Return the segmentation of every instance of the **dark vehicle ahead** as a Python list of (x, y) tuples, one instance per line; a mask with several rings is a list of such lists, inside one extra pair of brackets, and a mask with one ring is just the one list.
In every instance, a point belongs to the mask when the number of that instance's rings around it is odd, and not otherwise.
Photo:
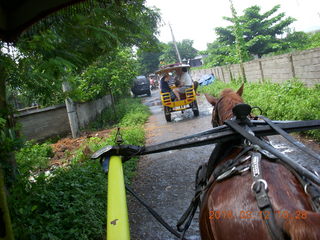
[(133, 86), (131, 89), (131, 90), (134, 95), (134, 96), (146, 94), (149, 96), (151, 96), (150, 83), (148, 79), (144, 76), (138, 76), (134, 79)]

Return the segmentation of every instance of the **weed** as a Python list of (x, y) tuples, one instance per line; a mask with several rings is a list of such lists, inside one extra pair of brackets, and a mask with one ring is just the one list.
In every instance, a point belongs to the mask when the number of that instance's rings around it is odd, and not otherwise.
[[(320, 89), (319, 84), (312, 88), (305, 87), (302, 82), (301, 82), (296, 79), (292, 79), (281, 84), (273, 83), (246, 83), (243, 97), (246, 103), (250, 104), (252, 106), (258, 106), (263, 110), (263, 114), (269, 118), (275, 120), (309, 120), (320, 119), (320, 100), (319, 102)], [(209, 93), (217, 97), (222, 89), (226, 88), (231, 88), (236, 90), (240, 87), (241, 83), (224, 83), (220, 81), (216, 81), (215, 83), (201, 88), (199, 91)], [(318, 141), (320, 141), (320, 130), (313, 130), (306, 132)]]

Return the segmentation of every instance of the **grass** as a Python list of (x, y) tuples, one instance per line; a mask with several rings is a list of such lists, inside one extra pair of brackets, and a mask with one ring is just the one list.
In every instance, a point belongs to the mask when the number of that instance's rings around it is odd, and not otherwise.
[[(311, 88), (304, 86), (303, 83), (295, 79), (293, 79), (281, 84), (273, 83), (247, 83), (245, 84), (243, 97), (244, 101), (252, 106), (259, 106), (262, 110), (264, 115), (273, 120), (311, 120), (320, 119), (320, 85), (317, 85)], [(222, 89), (229, 88), (236, 90), (242, 85), (238, 82), (225, 83), (217, 80), (215, 83), (201, 88), (198, 91), (208, 93), (217, 97)], [(305, 132), (318, 141), (320, 141), (320, 130), (313, 130)]]
[[(44, 171), (48, 166), (48, 161), (53, 152), (48, 144), (41, 144), (29, 143), (17, 153), (17, 160), (21, 174), (11, 191), (9, 202), (14, 232), (16, 239), (26, 240), (33, 239), (51, 240), (66, 239), (76, 239), (87, 240), (104, 239), (105, 233), (106, 194), (107, 188), (106, 177), (98, 161), (92, 160), (84, 153), (83, 149), (88, 148), (93, 152), (106, 145), (113, 145), (116, 129), (114, 129), (108, 138), (91, 137), (75, 152), (70, 165), (54, 170), (49, 173)], [(117, 114), (109, 110), (104, 111), (98, 121), (92, 125), (96, 128), (112, 127), (116, 125), (121, 127), (121, 134), (125, 144), (143, 145), (145, 140), (144, 124), (150, 114), (147, 107), (142, 105), (139, 99), (124, 99), (116, 106)], [(135, 170), (137, 158), (133, 158), (124, 164), (125, 180), (129, 184)], [(29, 181), (31, 176), (34, 181)]]

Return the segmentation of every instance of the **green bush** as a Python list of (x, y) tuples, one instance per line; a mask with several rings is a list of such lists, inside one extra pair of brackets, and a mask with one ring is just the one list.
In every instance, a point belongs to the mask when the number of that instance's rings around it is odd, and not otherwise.
[[(320, 93), (320, 85), (316, 85), (315, 87), (309, 88), (303, 85), (300, 81), (293, 79), (282, 84), (274, 83), (247, 83), (245, 84), (243, 97), (244, 101), (252, 106), (257, 106), (261, 108), (264, 115), (273, 120), (309, 120), (320, 119), (320, 103), (319, 99)], [(199, 91), (209, 93), (217, 97), (222, 89), (229, 88), (236, 90), (242, 85), (238, 82), (224, 83), (220, 81), (216, 81), (215, 83), (201, 88)], [(312, 131), (308, 131), (307, 134), (320, 141), (320, 130), (314, 130)]]
[(52, 149), (50, 145), (46, 143), (42, 144), (35, 143), (34, 141), (29, 141), (25, 143), (24, 147), (19, 150), (16, 154), (16, 159), (20, 173), (23, 175), (28, 174), (30, 170), (31, 171), (42, 170), (48, 167), (48, 164), (50, 159), (53, 155)]
[[(87, 147), (93, 152), (107, 145), (113, 145), (116, 133), (116, 129), (114, 129), (108, 138), (103, 139), (98, 137), (93, 137), (89, 139), (75, 152), (75, 156), (68, 167), (52, 170), (50, 174), (41, 172), (46, 165), (50, 151), (47, 144), (36, 144), (28, 143), (26, 147), (19, 152), (19, 161), (25, 165), (18, 164), (28, 174), (28, 166), (34, 170), (39, 170), (40, 174), (34, 176), (35, 181), (30, 182), (28, 177), (23, 177), (18, 180), (13, 188), (9, 198), (14, 232), (17, 239), (25, 240), (36, 239), (48, 240), (65, 239), (91, 240), (98, 239), (104, 239), (105, 233), (106, 194), (107, 184), (106, 177), (100, 165), (97, 160), (91, 160), (82, 150)], [(121, 135), (125, 144), (143, 145), (145, 141), (145, 134), (143, 126), (149, 114), (148, 108), (144, 106), (136, 99), (124, 99), (117, 107), (117, 119), (104, 113), (104, 119), (114, 119), (117, 124), (121, 126)], [(130, 180), (134, 175), (138, 158), (132, 158), (124, 164), (125, 179), (126, 183), (130, 183)]]
[(16, 185), (11, 195), (10, 201), (11, 213), (13, 221), (13, 228), (15, 233), (16, 239), (44, 239), (58, 240), (63, 239), (103, 239), (104, 232), (106, 199), (106, 185), (105, 176), (102, 172), (99, 163), (92, 161), (88, 161), (84, 163), (74, 164), (66, 169), (59, 169), (53, 172), (54, 176), (49, 178), (42, 174), (36, 178), (36, 182), (31, 183), (26, 179), (21, 179)]

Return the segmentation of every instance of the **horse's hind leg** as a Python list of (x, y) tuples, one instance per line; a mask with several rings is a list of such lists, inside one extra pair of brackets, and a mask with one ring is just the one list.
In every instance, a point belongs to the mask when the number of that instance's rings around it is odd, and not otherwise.
[(283, 228), (285, 232), (289, 235), (291, 240), (319, 240), (320, 238), (320, 214), (318, 213), (308, 211), (304, 211), (303, 215), (299, 216), (302, 218), (298, 219), (289, 219), (284, 222)]

